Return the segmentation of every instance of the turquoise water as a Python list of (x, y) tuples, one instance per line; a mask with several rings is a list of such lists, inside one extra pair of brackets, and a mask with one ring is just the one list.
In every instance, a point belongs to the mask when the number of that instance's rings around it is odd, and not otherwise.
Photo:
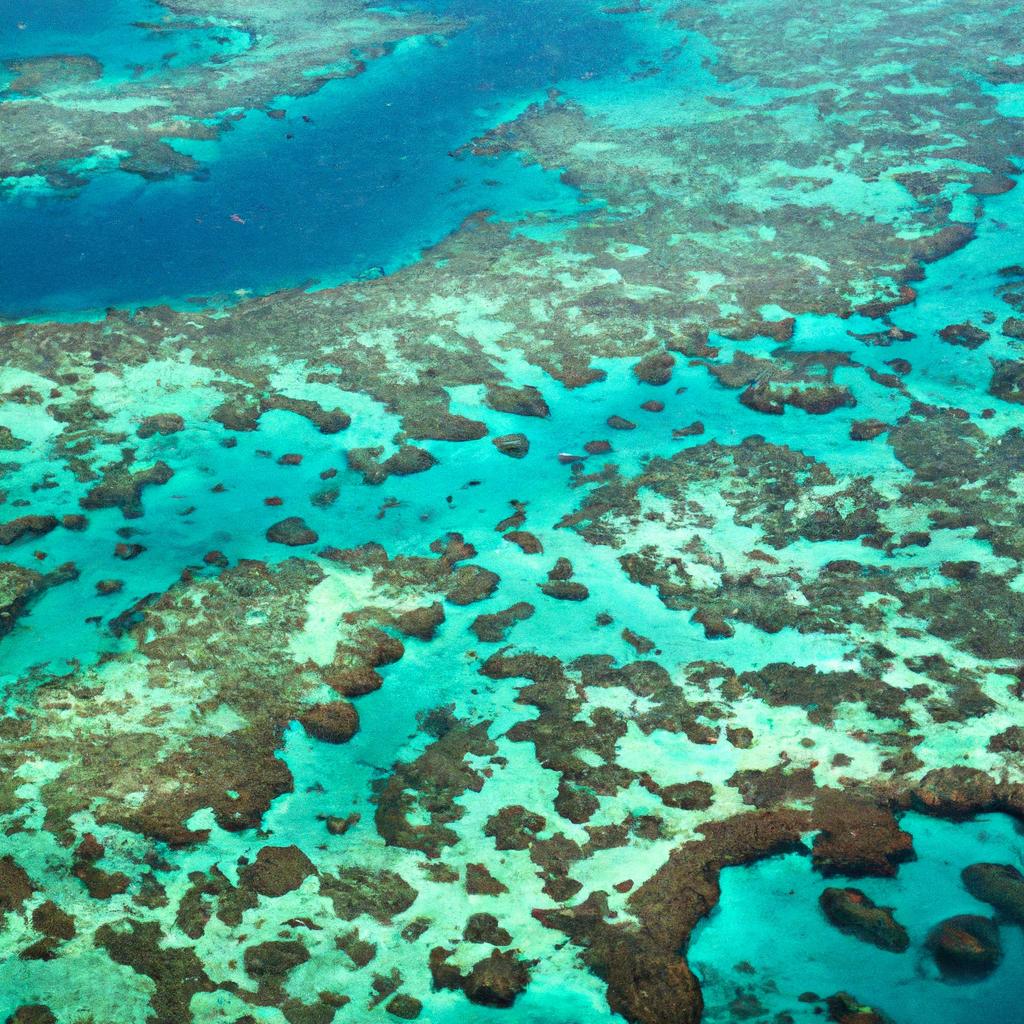
[[(911, 946), (904, 954), (880, 950), (828, 926), (818, 906), (818, 896), (827, 883), (811, 871), (808, 858), (796, 854), (723, 873), (721, 905), (699, 927), (692, 938), (688, 957), (702, 979), (709, 1021), (733, 1019), (727, 1006), (740, 994), (756, 994), (769, 1020), (773, 1013), (790, 1012), (796, 1020), (815, 1019), (815, 1005), (797, 1002), (800, 993), (831, 993), (837, 986), (900, 1022), (930, 1021), (939, 1011), (950, 1024), (990, 1019), (1011, 1021), (1020, 1019), (1020, 969), (1024, 938), (1019, 927), (1005, 925), (999, 930), (1004, 956), (996, 970), (980, 983), (955, 985), (942, 980), (924, 948), (929, 931), (940, 921), (955, 914), (989, 915), (992, 909), (966, 892), (959, 875), (968, 864), (996, 861), (1021, 865), (1024, 837), (1017, 823), (995, 815), (956, 825), (910, 814), (901, 824), (914, 836), (917, 860), (902, 867), (895, 880), (864, 879), (854, 883), (878, 905), (891, 907), (910, 934)], [(730, 966), (746, 962), (755, 968), (754, 973), (738, 972)]]
[[(423, 1021), (427, 1024), (644, 1024), (827, 1019), (826, 999), (843, 990), (898, 1024), (1019, 1022), (1024, 930), (1000, 920), (1001, 963), (982, 981), (943, 981), (925, 941), (951, 915), (995, 913), (966, 893), (959, 872), (977, 861), (1022, 866), (1024, 719), (1018, 637), (1023, 616), (1024, 199), (1018, 186), (1024, 59), (1012, 11), (930, 0), (901, 8), (746, 0), (690, 5), (456, 1), (377, 7), (278, 0), (50, 5), (0, 0), (0, 60), (83, 54), (102, 62), (102, 76), (81, 84), (45, 63), (29, 93), (0, 95), (0, 510), (0, 1020), (70, 1024)], [(802, 852), (769, 856), (831, 828), (857, 848), (857, 832), (895, 814), (917, 854), (890, 877), (822, 878)], [(818, 908), (825, 885), (858, 886), (909, 930), (909, 951), (889, 954), (835, 929)], [(152, 140), (164, 129), (195, 164), (177, 166)], [(845, 792), (863, 808), (837, 820), (829, 800)]]
[[(140, 0), (115, 0), (102, 4), (58, 4), (45, 0), (6, 0), (0, 9), (0, 60), (82, 53), (84, 40), (88, 54), (103, 64), (106, 76), (127, 79), (168, 67), (186, 66), (204, 61), (219, 53), (230, 52), (236, 32), (226, 26), (188, 25), (184, 20), (177, 22), (156, 2), (147, 3)], [(163, 31), (153, 31), (152, 26), (167, 25)]]

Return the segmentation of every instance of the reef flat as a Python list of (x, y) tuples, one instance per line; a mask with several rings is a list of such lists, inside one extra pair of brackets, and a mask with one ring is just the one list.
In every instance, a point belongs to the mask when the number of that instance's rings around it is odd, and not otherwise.
[[(0, 1018), (19, 1024), (434, 1022), (438, 1024), (789, 1022), (1019, 1022), (1024, 959), (1024, 575), (1024, 192), (1024, 44), (1021, 9), (953, 0), (848, 6), (761, 0), (612, 7), (574, 0), (551, 36), (529, 21), (541, 6), (174, 3), (115, 6), (88, 32), (97, 52), (47, 52), (27, 17), (1, 52), (9, 77), (0, 104), (6, 225), (36, 225), (22, 266), (4, 256), (0, 335)], [(95, 289), (97, 268), (54, 248), (52, 277), (33, 271), (61, 232), (100, 232), (242, 178), (280, 151), (290, 188), (323, 208), (324, 238), (340, 224), (373, 235), (362, 192), (377, 174), (406, 227), (346, 259), (293, 218), (279, 262), (260, 262), (290, 217), (249, 218), (224, 205), (216, 236), (234, 238), (213, 262), (144, 227), (189, 277), (140, 259), (117, 278), (119, 305), (75, 310)], [(343, 106), (371, 138), (400, 86), (387, 65), (465, 86), (391, 192), (370, 150), (360, 178), (318, 176), (351, 142), (342, 133), (310, 135), (305, 159), (283, 155), (303, 125)], [(190, 41), (184, 58), (153, 43), (165, 32)], [(117, 218), (92, 220), (117, 191)]]

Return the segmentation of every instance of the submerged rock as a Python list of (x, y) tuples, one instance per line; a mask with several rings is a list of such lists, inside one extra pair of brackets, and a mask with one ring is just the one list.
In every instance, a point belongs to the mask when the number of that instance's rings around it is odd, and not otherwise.
[(496, 850), (526, 850), (538, 834), (545, 828), (546, 822), (544, 817), (518, 804), (503, 807), (488, 819), (484, 829), (484, 834), (495, 839)]
[(351, 417), (339, 408), (325, 409), (316, 401), (292, 398), (277, 394), (273, 394), (260, 399), (260, 411), (280, 410), (292, 412), (309, 420), (321, 434), (329, 435), (337, 433), (347, 428), (351, 422)]
[(159, 460), (150, 468), (132, 472), (130, 468), (135, 457), (127, 452), (119, 462), (108, 465), (102, 468), (103, 480), (90, 489), (78, 503), (88, 511), (115, 507), (119, 508), (126, 519), (139, 518), (143, 515), (142, 492), (144, 488), (153, 485), (165, 485), (175, 473), (166, 462)]
[(502, 641), (516, 624), (532, 617), (535, 612), (535, 607), (527, 602), (519, 602), (499, 612), (480, 614), (469, 627), (480, 641), (495, 643)]
[(993, 971), (1001, 959), (1002, 951), (997, 927), (992, 920), (978, 915), (957, 915), (942, 922), (933, 929), (927, 940), (927, 944), (944, 978), (955, 980), (974, 980), (985, 977)]
[(402, 1020), (412, 1020), (417, 1018), (422, 1010), (422, 1003), (419, 999), (403, 993), (399, 993), (388, 1002), (385, 1008), (392, 1015)]
[(33, 538), (43, 536), (55, 529), (59, 525), (56, 516), (50, 515), (29, 514), (0, 524), (0, 545), (9, 546), (26, 537)]
[(640, 381), (657, 386), (666, 384), (670, 379), (675, 362), (675, 358), (668, 352), (662, 351), (649, 354), (634, 365), (633, 372)]
[(829, 1013), (829, 1019), (837, 1024), (892, 1024), (891, 1019), (877, 1010), (867, 1005), (862, 1004), (855, 998), (845, 991), (826, 998), (826, 1003)]
[(243, 960), (246, 974), (258, 981), (260, 993), (273, 996), (280, 990), (288, 974), (295, 968), (309, 960), (309, 951), (301, 941), (295, 940), (288, 941), (272, 940), (250, 946), (245, 951)]
[(397, 451), (383, 462), (381, 467), (387, 475), (406, 476), (426, 471), (438, 463), (435, 457), (425, 449), (407, 444), (399, 447)]
[(137, 543), (130, 543), (122, 541), (117, 543), (114, 550), (114, 556), (123, 561), (128, 561), (132, 560), (145, 552), (146, 548), (144, 545)]
[(476, 963), (463, 982), (463, 989), (470, 1001), (482, 1005), (504, 1008), (512, 1006), (517, 996), (525, 989), (530, 977), (527, 965), (512, 952), (500, 952), (496, 950), (489, 957)]
[(475, 963), (467, 975), (448, 960), (454, 951), (440, 946), (430, 951), (429, 966), (435, 987), (442, 989), (461, 989), (472, 1003), (497, 1008), (510, 1008), (529, 982), (529, 965), (518, 957), (515, 951), (502, 952), (495, 950), (487, 957)]
[(266, 537), (268, 541), (289, 546), (306, 546), (316, 543), (319, 538), (318, 534), (308, 526), (301, 517), (293, 516), (280, 521), (274, 524), (267, 530)]
[(484, 864), (468, 863), (466, 869), (465, 889), (468, 895), (487, 895), (494, 896), (503, 894), (509, 891), (507, 886), (493, 876)]
[(315, 867), (306, 855), (296, 845), (284, 846), (266, 846), (261, 848), (253, 862), (239, 870), (239, 882), (263, 896), (279, 897), (298, 888), (307, 877), (316, 873)]
[(519, 415), (543, 418), (549, 415), (549, 407), (538, 389), (529, 385), (518, 388), (501, 385), (491, 385), (487, 390), (485, 401), (489, 407), (498, 411)]
[(849, 435), (852, 440), (859, 441), (869, 441), (886, 432), (889, 428), (888, 424), (876, 418), (869, 418), (855, 421), (851, 424)]
[(1018, 726), (1011, 726), (1004, 731), (991, 737), (988, 743), (988, 750), (998, 753), (1012, 753), (1017, 754), (1024, 753), (1024, 727)]
[(60, 940), (67, 940), (74, 937), (76, 933), (75, 918), (61, 909), (51, 900), (47, 900), (32, 911), (32, 922), (35, 929), (50, 938)]
[(396, 623), (399, 630), (407, 636), (411, 636), (426, 641), (432, 639), (440, 625), (446, 620), (443, 606), (441, 602), (434, 602), (427, 606), (411, 609), (398, 616)]
[(977, 863), (964, 869), (961, 876), (967, 890), (977, 899), (993, 906), (1001, 918), (1019, 924), (1024, 924), (1024, 874), (1011, 865), (984, 863)]
[(498, 436), (492, 439), (492, 442), (499, 452), (512, 458), (519, 459), (523, 458), (528, 454), (530, 445), (527, 436), (522, 433), (511, 433)]
[(466, 941), (497, 946), (509, 945), (512, 940), (510, 933), (504, 928), (500, 926), (497, 918), (492, 914), (482, 912), (470, 915), (463, 932), (463, 936)]
[(660, 789), (659, 795), (666, 806), (687, 810), (706, 810), (713, 803), (713, 785), (701, 780), (695, 780), (690, 782), (671, 784)]
[(905, 952), (909, 947), (909, 936), (905, 928), (896, 921), (890, 908), (876, 905), (864, 892), (856, 888), (830, 888), (824, 890), (819, 899), (820, 906), (828, 920), (842, 932), (883, 949), (895, 952)]
[(731, 638), (735, 633), (734, 627), (721, 615), (706, 609), (700, 609), (692, 616), (694, 621), (703, 626), (706, 639)]
[(4, 913), (17, 910), (30, 898), (36, 889), (27, 873), (10, 854), (0, 858), (0, 925)]
[(28, 447), (28, 442), (15, 436), (8, 426), (0, 425), (0, 451), (18, 451)]
[(184, 429), (184, 419), (179, 414), (171, 413), (160, 413), (145, 417), (141, 422), (136, 432), (138, 437), (145, 439), (157, 434), (165, 436), (179, 432)]
[(685, 427), (674, 429), (672, 433), (673, 438), (681, 438), (704, 435), (706, 429), (704, 423), (697, 419)]
[(102, 900), (109, 899), (113, 896), (122, 894), (129, 888), (130, 880), (123, 872), (108, 872), (100, 868), (97, 863), (105, 856), (105, 847), (90, 833), (85, 835), (73, 855), (72, 874), (82, 882), (93, 899)]
[(531, 532), (519, 530), (515, 530), (509, 532), (504, 535), (504, 539), (515, 544), (526, 554), (535, 554), (543, 552), (543, 546), (540, 540)]
[(989, 386), (988, 392), (1007, 402), (1020, 404), (1024, 404), (1024, 360), (992, 360), (993, 371)]
[(727, 726), (726, 731), (727, 740), (730, 744), (738, 749), (749, 749), (753, 743), (753, 731), (747, 727), (731, 727)]
[(57, 1018), (46, 1004), (23, 1004), (14, 1011), (7, 1019), (6, 1024), (56, 1024)]
[(979, 347), (990, 338), (990, 334), (969, 321), (964, 323), (950, 324), (937, 332), (944, 342), (973, 350)]
[(895, 875), (899, 865), (915, 857), (911, 835), (900, 829), (899, 824), (891, 811), (843, 792), (825, 790), (816, 797), (815, 808), (820, 830), (812, 843), (812, 861), (816, 870), (826, 877), (840, 875), (851, 878), (868, 876), (891, 877)]
[(566, 557), (560, 557), (548, 574), (547, 582), (538, 585), (541, 591), (546, 595), (556, 599), (576, 602), (586, 600), (589, 596), (589, 590), (585, 585), (571, 579), (574, 572), (571, 562)]
[(189, 947), (170, 946), (161, 925), (154, 921), (127, 920), (117, 925), (104, 924), (94, 932), (94, 944), (104, 950), (113, 962), (129, 967), (137, 974), (151, 979), (153, 986), (150, 1000), (153, 1010), (152, 1019), (160, 1024), (188, 1020), (191, 1015), (189, 1007), (193, 996), (199, 992), (212, 992), (215, 988), (195, 950)]
[(355, 812), (343, 817), (331, 815), (327, 816), (324, 820), (327, 831), (334, 836), (339, 836), (344, 834), (352, 827), (360, 821), (361, 815)]
[(500, 579), (496, 573), (475, 565), (463, 565), (455, 569), (453, 584), (447, 595), (448, 602), (460, 606), (471, 604), (489, 597), (497, 589)]
[(368, 868), (353, 866), (340, 869), (336, 876), (322, 873), (320, 881), (320, 893), (331, 900), (336, 914), (345, 921), (351, 921), (365, 913), (383, 924), (389, 924), (394, 916), (410, 908), (419, 894), (404, 878), (394, 872), (386, 870), (375, 871)]
[(346, 700), (338, 700), (314, 705), (306, 709), (300, 714), (298, 719), (308, 735), (325, 742), (338, 744), (347, 742), (357, 732), (359, 724), (358, 714), (353, 706)]

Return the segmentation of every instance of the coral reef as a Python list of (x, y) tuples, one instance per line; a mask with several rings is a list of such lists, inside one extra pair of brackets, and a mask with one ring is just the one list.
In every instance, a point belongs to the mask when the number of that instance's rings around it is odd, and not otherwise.
[[(0, 323), (0, 387), (0, 1018), (20, 1024), (455, 1022), (488, 1020), (657, 1024), (743, 1019), (858, 1022), (970, 1019), (1018, 977), (1024, 881), (996, 821), (1024, 818), (1023, 524), (1024, 278), (1024, 204), (1013, 185), (1022, 159), (1018, 11), (952, 0), (807, 7), (784, 0), (604, 5), (581, 0), (597, 24), (634, 46), (624, 64), (513, 92), (472, 84), (473, 137), (449, 140), (452, 164), (492, 181), (496, 200), (427, 248), (328, 287), (309, 285)], [(443, 61), (463, 33), (506, 31), (474, 6), (160, 0), (165, 17), (132, 30), (168, 42), (167, 60), (123, 77), (99, 56), (34, 52), (5, 62), (0, 107), (4, 196), (39, 178), (73, 205), (119, 173), (152, 191), (198, 174), (246, 111), (280, 121), (291, 98), (329, 92), (340, 106), (369, 59), (384, 70), (403, 39)], [(837, 969), (813, 985), (693, 954), (728, 918), (736, 875), (782, 880), (799, 871), (806, 934), (757, 920), (780, 950), (793, 940), (885, 967), (876, 980)], [(524, 189), (525, 214), (499, 185), (511, 167), (572, 194), (572, 214)], [(911, 913), (913, 869), (955, 872), (955, 899)], [(975, 838), (935, 867), (933, 823)], [(779, 883), (768, 906), (798, 895)]]

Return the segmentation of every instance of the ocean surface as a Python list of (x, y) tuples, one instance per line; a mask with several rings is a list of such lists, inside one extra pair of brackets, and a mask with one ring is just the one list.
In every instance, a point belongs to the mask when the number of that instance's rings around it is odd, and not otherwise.
[[(830, 1020), (845, 1024), (1024, 1024), (1024, 192), (1024, 9), (945, 0), (906, 4), (728, 0), (718, 3), (462, 0), (366, 5), (357, 0), (0, 0), (0, 1020), (18, 1024), (312, 1024), (404, 1020), (436, 1024), (680, 1024)], [(846, 919), (824, 908), (842, 890)]]

